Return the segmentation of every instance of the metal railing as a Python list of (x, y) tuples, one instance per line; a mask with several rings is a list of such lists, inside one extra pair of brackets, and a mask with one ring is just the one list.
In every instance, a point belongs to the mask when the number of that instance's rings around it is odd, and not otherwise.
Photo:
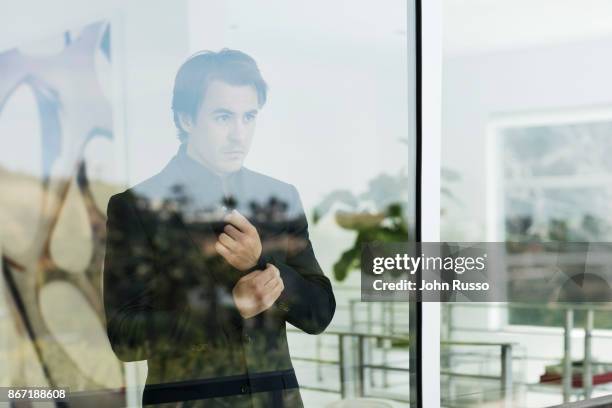
[[(408, 337), (399, 335), (389, 335), (328, 330), (318, 336), (318, 340), (323, 336), (335, 336), (338, 340), (338, 358), (334, 360), (323, 359), (318, 356), (314, 358), (293, 355), (292, 360), (312, 363), (338, 366), (340, 389), (319, 387), (301, 384), (300, 387), (304, 389), (323, 392), (338, 393), (344, 398), (351, 396), (356, 397), (367, 397), (366, 376), (366, 370), (385, 370), (409, 373), (409, 368), (405, 367), (392, 366), (387, 364), (375, 364), (370, 360), (366, 358), (368, 354), (367, 350), (372, 346), (370, 340), (382, 341), (387, 340), (408, 343)], [(346, 345), (348, 339), (356, 340), (356, 346), (353, 350)], [(288, 329), (288, 333), (303, 333), (298, 329)], [(403, 402), (409, 402), (408, 399), (393, 397), (392, 399)], [(317, 343), (317, 353), (320, 353), (320, 343)], [(354, 361), (351, 361), (351, 354), (353, 354)]]
[[(368, 356), (373, 355), (367, 352), (371, 349), (371, 340), (376, 340), (376, 344), (385, 344), (385, 341), (393, 341), (401, 343), (407, 348), (410, 338), (406, 335), (379, 334), (329, 330), (318, 336), (336, 336), (338, 340), (338, 358), (334, 360), (321, 359), (319, 354), (316, 358), (300, 356), (292, 356), (292, 360), (312, 363), (338, 366), (340, 389), (335, 389), (302, 384), (301, 389), (323, 392), (339, 393), (342, 398), (353, 397), (370, 397), (366, 380), (366, 371), (379, 370), (386, 372), (402, 372), (409, 373), (409, 368), (390, 365), (385, 360), (380, 364), (374, 364)], [(510, 397), (513, 383), (512, 370), (512, 355), (513, 343), (448, 341), (440, 343), (444, 346), (463, 347), (500, 347), (501, 373), (497, 376), (492, 376), (452, 372), (443, 372), (442, 374), (459, 377), (466, 377), (499, 381), (502, 392), (506, 399)], [(347, 352), (346, 339), (356, 340), (356, 346), (353, 353)], [(389, 395), (376, 395), (376, 396), (402, 402), (409, 402), (408, 394), (405, 399)], [(355, 362), (349, 362), (346, 354), (355, 354)], [(303, 333), (296, 329), (288, 329), (288, 333)], [(389, 384), (385, 383), (383, 389)]]
[[(449, 310), (454, 307), (483, 308), (528, 309), (555, 311), (562, 311), (564, 315), (562, 330), (563, 339), (562, 362), (561, 389), (564, 403), (568, 403), (575, 393), (575, 388), (572, 383), (573, 378), (572, 355), (572, 333), (575, 327), (575, 312), (579, 311), (584, 312), (583, 337), (584, 344), (583, 365), (581, 378), (582, 382), (581, 391), (582, 397), (586, 399), (591, 398), (593, 391), (593, 370), (594, 364), (592, 353), (592, 343), (594, 338), (601, 337), (593, 334), (594, 326), (594, 317), (596, 312), (603, 312), (610, 313), (612, 309), (612, 304), (571, 304), (561, 303), (544, 305), (520, 303), (502, 303), (480, 304), (465, 303), (461, 304), (445, 304)], [(461, 328), (455, 328), (451, 326), (449, 330), (465, 330)], [(485, 329), (472, 329), (476, 331), (489, 332)], [(612, 340), (612, 335), (604, 337)], [(543, 332), (537, 335), (545, 335)]]
[(612, 406), (612, 396), (604, 396), (583, 401), (579, 401), (571, 403), (565, 403), (558, 405), (553, 406), (548, 408), (608, 408)]

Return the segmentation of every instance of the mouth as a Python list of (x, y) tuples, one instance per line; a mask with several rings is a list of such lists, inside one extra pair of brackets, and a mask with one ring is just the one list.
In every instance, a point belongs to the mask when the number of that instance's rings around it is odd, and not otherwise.
[(232, 161), (241, 160), (244, 156), (244, 152), (242, 151), (237, 150), (233, 150), (231, 151), (227, 151), (223, 153), (224, 157), (228, 160)]

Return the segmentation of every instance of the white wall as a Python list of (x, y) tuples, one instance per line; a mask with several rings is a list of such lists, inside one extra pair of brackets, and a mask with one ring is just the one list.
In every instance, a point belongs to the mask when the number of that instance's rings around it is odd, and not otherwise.
[(462, 180), (457, 185), (456, 194), (462, 202), (459, 212), (463, 234), (457, 234), (451, 239), (485, 240), (486, 193), (487, 153), (486, 125), (493, 115), (503, 113), (521, 113), (612, 104), (612, 82), (609, 78), (612, 71), (612, 55), (609, 51), (612, 44), (612, 37), (606, 39), (522, 50), (491, 53), (445, 59), (443, 81), (442, 165), (461, 172)]
[(454, 56), (531, 48), (571, 42), (592, 40), (612, 34), (612, 2), (606, 0), (444, 0), (444, 51), (447, 56)]
[[(442, 227), (448, 232), (441, 239), (486, 241), (487, 188), (488, 158), (486, 126), (498, 114), (541, 112), (564, 109), (584, 109), (612, 104), (612, 82), (609, 77), (612, 70), (612, 37), (592, 39), (524, 49), (506, 50), (502, 47), (494, 52), (455, 56), (447, 56), (444, 62), (442, 140), (442, 165), (460, 173), (462, 177), (455, 190), (455, 194), (462, 202), (451, 215), (455, 228)], [(454, 330), (452, 340), (518, 342), (522, 355), (536, 359), (523, 366), (522, 379), (535, 384), (545, 365), (561, 359), (563, 350), (563, 336), (560, 328), (504, 328), (505, 311), (484, 305), (477, 310), (470, 308), (458, 308), (453, 314), (453, 322), (466, 330)], [(574, 333), (573, 358), (582, 358), (583, 348), (581, 333), (577, 329)], [(599, 339), (594, 354), (599, 359), (606, 359), (606, 349), (609, 345), (609, 339)], [(561, 400), (560, 395), (548, 397), (548, 404)], [(536, 358), (551, 358), (548, 362)]]

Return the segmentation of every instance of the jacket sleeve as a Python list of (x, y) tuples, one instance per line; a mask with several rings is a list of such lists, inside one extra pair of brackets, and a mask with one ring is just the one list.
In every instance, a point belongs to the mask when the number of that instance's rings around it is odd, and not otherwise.
[(107, 332), (110, 343), (117, 357), (123, 361), (132, 361), (148, 359), (152, 356), (170, 355), (180, 353), (195, 347), (202, 347), (206, 345), (206, 330), (202, 330), (206, 317), (190, 306), (185, 293), (168, 278), (169, 273), (161, 273), (157, 254), (143, 226), (140, 212), (136, 210), (135, 201), (126, 193), (111, 197), (108, 207), (106, 251), (104, 265), (104, 282), (103, 289)]
[(293, 218), (289, 228), (289, 245), (287, 257), (285, 262), (274, 262), (280, 272), (285, 287), (282, 294), (276, 302), (278, 309), (285, 313), (286, 321), (309, 334), (318, 334), (324, 331), (331, 321), (335, 312), (336, 304), (330, 281), (324, 274), (317, 261), (309, 237), (307, 220), (297, 190), (292, 186), (293, 205), (295, 210)]

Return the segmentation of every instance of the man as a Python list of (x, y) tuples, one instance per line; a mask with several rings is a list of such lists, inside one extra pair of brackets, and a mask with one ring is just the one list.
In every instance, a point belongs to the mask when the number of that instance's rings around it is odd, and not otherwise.
[(335, 313), (335, 301), (330, 282), (321, 271), (308, 238), (308, 226), (297, 191), (293, 186), (247, 169), (242, 165), (252, 143), (258, 113), (266, 101), (267, 87), (253, 59), (242, 52), (225, 49), (219, 52), (202, 52), (188, 59), (177, 72), (173, 100), (174, 120), (182, 143), (178, 152), (160, 173), (123, 193), (113, 196), (108, 204), (107, 241), (104, 280), (104, 293), (108, 335), (115, 354), (123, 361), (148, 360), (148, 373), (143, 404), (183, 403), (177, 406), (248, 407), (294, 407), (303, 405), (287, 347), (286, 321), (310, 334), (322, 333)]

